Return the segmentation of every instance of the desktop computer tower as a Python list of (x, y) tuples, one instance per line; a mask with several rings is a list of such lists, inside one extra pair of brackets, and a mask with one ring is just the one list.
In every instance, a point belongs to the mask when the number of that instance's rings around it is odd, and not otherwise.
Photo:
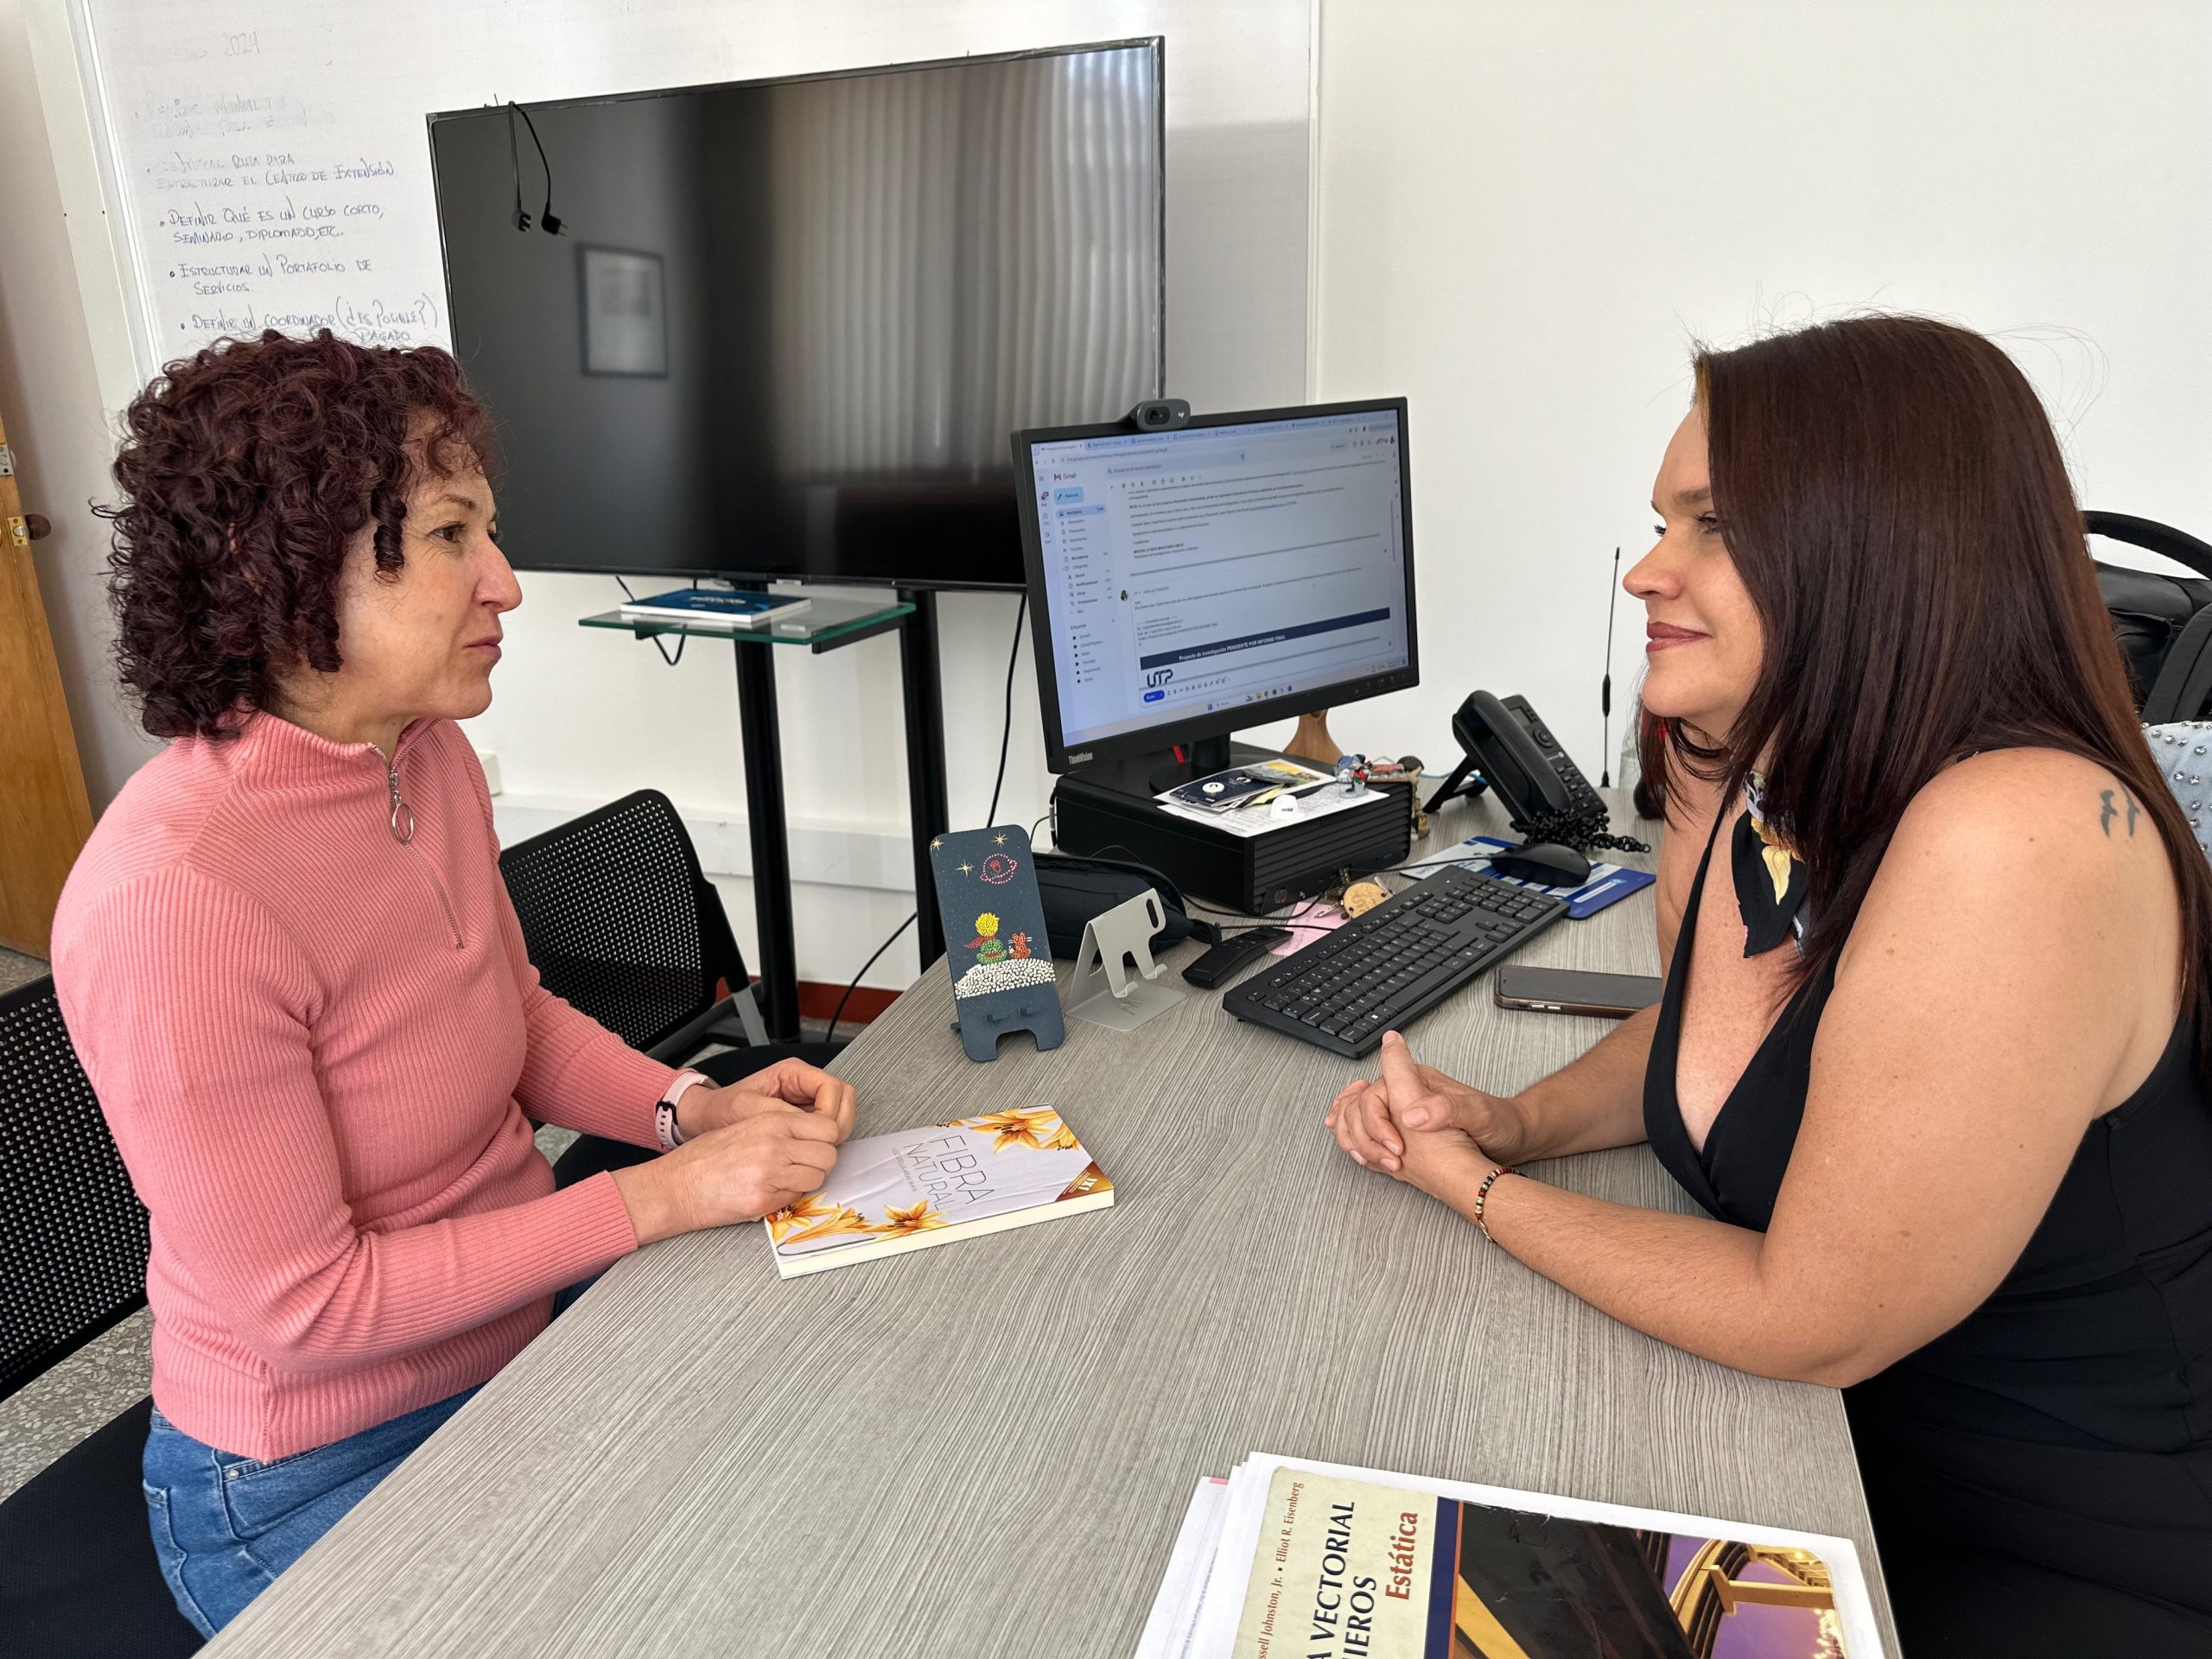
[[(1287, 823), (1245, 837), (1166, 811), (1154, 798), (1149, 761), (1102, 762), (1065, 773), (1054, 791), (1056, 849), (1077, 856), (1122, 857), (1154, 867), (1189, 894), (1243, 913), (1262, 914), (1337, 886), (1347, 870), (1354, 877), (1404, 864), (1411, 849), (1412, 816), (1407, 794), (1396, 788), (1370, 789), (1369, 801), (1310, 821)], [(1238, 745), (1230, 763), (1243, 766), (1273, 758), (1270, 752)]]

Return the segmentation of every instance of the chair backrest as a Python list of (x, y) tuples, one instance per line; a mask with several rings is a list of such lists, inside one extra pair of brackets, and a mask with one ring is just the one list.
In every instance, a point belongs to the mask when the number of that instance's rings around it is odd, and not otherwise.
[(704, 876), (692, 843), (672, 804), (659, 791), (645, 789), (504, 850), (499, 862), (534, 965), (546, 988), (645, 1051), (714, 1005), (719, 982), (741, 991), (749, 981), (718, 893)]
[(2196, 573), (2191, 577), (2096, 563), (2097, 580), (2119, 643), (2139, 712), (2147, 724), (2196, 718), (2212, 703), (2212, 545), (2175, 527), (2134, 516), (2092, 511), (2083, 513), (2085, 532), (2154, 552)]
[(0, 996), (0, 1398), (4, 1398), (60, 1360), (145, 1305), (145, 1272), (149, 1249), (148, 1221), (64, 1027), (50, 976)]

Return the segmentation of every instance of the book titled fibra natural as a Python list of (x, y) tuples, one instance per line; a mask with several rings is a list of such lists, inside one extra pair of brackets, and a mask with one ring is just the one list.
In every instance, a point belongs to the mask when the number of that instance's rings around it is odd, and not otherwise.
[(1111, 1182), (1054, 1109), (1040, 1107), (1001, 1111), (847, 1142), (824, 1188), (764, 1218), (779, 1274), (789, 1278), (1107, 1207), (1114, 1201)]

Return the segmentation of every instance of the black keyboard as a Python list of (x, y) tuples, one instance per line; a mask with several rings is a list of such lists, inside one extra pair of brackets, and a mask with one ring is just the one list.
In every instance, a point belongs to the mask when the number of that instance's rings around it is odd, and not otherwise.
[(1239, 1019), (1266, 1026), (1345, 1057), (1358, 1058), (1376, 1050), (1385, 1030), (1401, 1028), (1497, 963), (1567, 912), (1565, 899), (1453, 868), (1421, 880), (1278, 963), (1244, 980), (1223, 997), (1225, 1011)]

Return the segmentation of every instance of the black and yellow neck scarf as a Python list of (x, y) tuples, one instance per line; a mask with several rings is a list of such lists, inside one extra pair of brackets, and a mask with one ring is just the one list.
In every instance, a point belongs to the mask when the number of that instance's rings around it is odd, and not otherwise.
[(1746, 929), (1745, 957), (1763, 955), (1789, 938), (1802, 950), (1802, 937), (1809, 918), (1804, 906), (1809, 881), (1805, 865), (1767, 825), (1762, 799), (1763, 778), (1754, 772), (1746, 783), (1746, 811), (1736, 823), (1732, 839), (1732, 867), (1741, 915)]

